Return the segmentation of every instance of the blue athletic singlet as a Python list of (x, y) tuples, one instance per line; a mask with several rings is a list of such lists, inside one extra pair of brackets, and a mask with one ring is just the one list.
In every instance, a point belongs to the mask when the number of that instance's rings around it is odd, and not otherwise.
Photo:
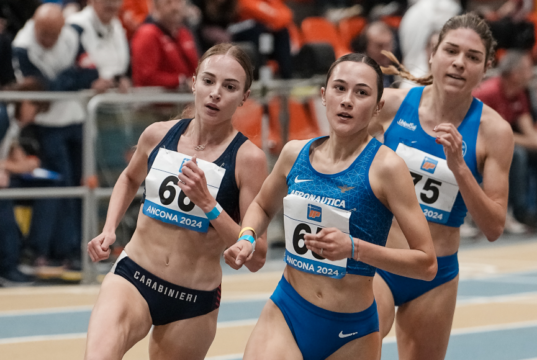
[[(378, 140), (372, 139), (347, 170), (334, 174), (325, 174), (317, 172), (312, 166), (310, 160), (310, 148), (313, 142), (321, 138), (317, 138), (309, 141), (300, 152), (287, 177), (288, 194), (304, 198), (314, 203), (320, 203), (350, 212), (349, 227), (350, 234), (354, 237), (377, 245), (384, 246), (391, 226), (393, 215), (378, 199), (372, 191), (369, 180), (369, 170), (372, 162), (378, 150), (382, 145)], [(367, 264), (348, 258), (346, 273), (357, 275), (374, 276), (376, 268)]]
[[(411, 172), (416, 188), (418, 199), (428, 221), (440, 223), (452, 227), (459, 227), (463, 222), (467, 212), (467, 208), (461, 195), (453, 175), (446, 165), (443, 146), (436, 143), (435, 138), (426, 133), (421, 126), (418, 114), (418, 110), (424, 87), (416, 87), (409, 91), (392, 122), (384, 135), (384, 144), (394, 150), (401, 156), (401, 152), (408, 157), (403, 156)], [(458, 129), (463, 138), (462, 150), (465, 161), (476, 180), (481, 183), (482, 177), (477, 170), (476, 145), (483, 106), (482, 102), (474, 98), (472, 103), (466, 115)]]
[[(239, 149), (248, 138), (239, 132), (218, 159), (213, 162), (215, 164), (226, 170), (217, 195), (216, 200), (231, 218), (236, 222), (240, 222), (239, 194), (239, 190), (236, 182), (235, 173), (236, 156)], [(177, 122), (167, 133), (161, 141), (153, 150), (148, 158), (148, 173), (151, 168), (160, 148), (176, 151), (180, 138), (192, 120), (193, 119), (184, 119)], [(144, 192), (144, 201), (145, 199), (145, 190)]]

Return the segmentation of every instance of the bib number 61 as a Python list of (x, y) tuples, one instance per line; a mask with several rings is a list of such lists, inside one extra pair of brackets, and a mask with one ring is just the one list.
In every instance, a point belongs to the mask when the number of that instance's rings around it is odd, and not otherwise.
[[(159, 196), (160, 200), (163, 205), (170, 205), (174, 200), (177, 194), (176, 192), (176, 188), (169, 183), (171, 182), (175, 185), (177, 185), (179, 179), (175, 176), (169, 176), (164, 179), (159, 189)], [(181, 210), (185, 212), (189, 212), (195, 207), (194, 203), (187, 198), (183, 191), (180, 191), (178, 198), (178, 206)], [(187, 204), (186, 199), (188, 199), (188, 203)]]
[[(306, 254), (308, 250), (305, 244), (304, 235), (313, 233), (310, 226), (304, 223), (299, 223), (295, 229), (293, 235), (293, 247), (296, 253), (300, 255)], [(326, 259), (312, 251), (312, 254), (316, 259), (323, 260)], [(319, 233), (323, 228), (321, 227), (317, 227), (316, 233)], [(302, 243), (300, 242), (302, 239)]]

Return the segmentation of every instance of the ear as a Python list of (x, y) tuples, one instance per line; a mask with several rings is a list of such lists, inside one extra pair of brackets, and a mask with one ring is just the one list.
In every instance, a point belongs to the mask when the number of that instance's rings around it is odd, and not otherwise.
[(192, 78), (192, 93), (195, 94), (196, 77), (196, 75), (193, 75)]
[(325, 106), (326, 106), (326, 100), (325, 98), (326, 90), (323, 86), (321, 89), (321, 93), (322, 105)]
[(383, 101), (382, 99), (377, 105), (377, 106), (374, 112), (373, 116), (378, 116), (378, 115), (382, 109), (385, 103), (384, 99)]
[(485, 68), (485, 72), (489, 70), (492, 66), (493, 62), (493, 60), (488, 60), (486, 63)]
[(251, 90), (248, 90), (248, 91), (244, 93), (242, 101), (242, 103), (246, 102), (246, 101), (248, 98), (251, 92)]

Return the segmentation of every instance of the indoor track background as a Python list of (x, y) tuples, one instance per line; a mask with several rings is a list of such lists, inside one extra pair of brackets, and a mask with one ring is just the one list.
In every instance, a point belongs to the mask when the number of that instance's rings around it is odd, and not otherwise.
[[(537, 235), (521, 236), (504, 236), (495, 243), (488, 243), (485, 239), (463, 241), (459, 254), (461, 280), (459, 286), (458, 301), (450, 343), (446, 360), (537, 360)], [(50, 286), (0, 289), (0, 360), (46, 360), (83, 359), (85, 337), (91, 310), (98, 294), (99, 286)], [(207, 359), (233, 360), (240, 359), (249, 335), (265, 303), (281, 277), (283, 266), (283, 249), (270, 250), (270, 259), (260, 273), (252, 274), (243, 271), (235, 272), (224, 264), (223, 295), (215, 341), (209, 351)], [(393, 330), (384, 342), (382, 360), (397, 360), (397, 350)], [(127, 353), (125, 360), (148, 359), (148, 342), (146, 338)]]

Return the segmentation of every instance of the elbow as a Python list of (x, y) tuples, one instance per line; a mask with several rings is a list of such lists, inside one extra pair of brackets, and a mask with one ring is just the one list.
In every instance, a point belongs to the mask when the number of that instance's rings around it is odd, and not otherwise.
[(499, 237), (503, 234), (504, 228), (504, 226), (503, 225), (490, 230), (484, 234), (489, 242), (493, 242), (499, 239)]
[(434, 261), (429, 264), (426, 269), (424, 273), (424, 277), (423, 280), (428, 281), (432, 281), (436, 276), (438, 268), (437, 261), (435, 257), (434, 260)]

